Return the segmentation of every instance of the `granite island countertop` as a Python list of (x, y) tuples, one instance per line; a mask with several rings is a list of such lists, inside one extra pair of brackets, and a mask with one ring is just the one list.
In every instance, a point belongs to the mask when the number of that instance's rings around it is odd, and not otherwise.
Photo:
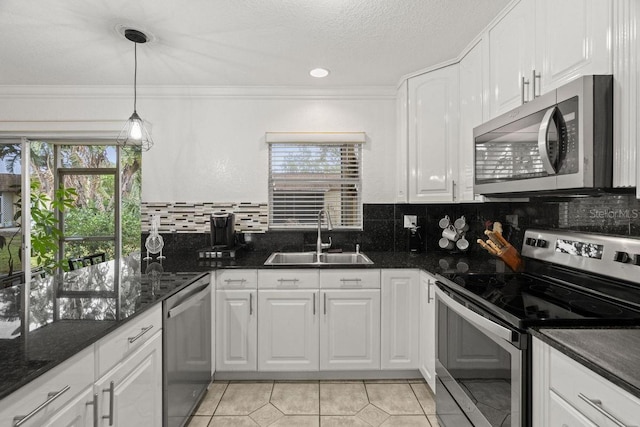
[(553, 347), (640, 399), (640, 371), (638, 367), (640, 363), (640, 326), (623, 328), (610, 327), (596, 328), (541, 328), (532, 330), (533, 335)]
[(20, 307), (24, 284), (0, 289), (0, 400), (8, 395), (97, 341), (101, 338), (203, 275), (198, 271), (180, 269), (178, 264), (169, 269), (160, 267), (158, 263), (147, 263), (138, 255), (123, 258), (120, 262), (110, 261), (72, 271), (57, 277), (35, 277), (30, 285), (29, 331), (24, 338), (21, 334)]

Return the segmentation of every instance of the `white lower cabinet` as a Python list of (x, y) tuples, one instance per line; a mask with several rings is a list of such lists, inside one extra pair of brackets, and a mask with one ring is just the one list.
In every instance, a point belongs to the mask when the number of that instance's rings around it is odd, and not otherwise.
[(336, 289), (321, 290), (322, 312), (322, 319), (320, 323), (320, 370), (373, 370), (380, 369), (380, 289), (360, 289), (356, 290)]
[(540, 340), (534, 337), (533, 342), (532, 369), (532, 381), (533, 427), (542, 427), (554, 425), (571, 427), (586, 426), (610, 427), (623, 425), (628, 426), (636, 425), (640, 419), (640, 400), (576, 361)]
[(419, 318), (420, 302), (419, 271), (408, 269), (383, 269), (381, 275), (381, 369), (419, 369)]
[(318, 290), (260, 290), (258, 294), (259, 319), (258, 324), (258, 371), (317, 371), (319, 367), (319, 335)]
[(142, 346), (96, 382), (94, 392), (98, 394), (100, 426), (121, 426), (162, 425), (162, 332), (157, 332), (145, 342)]
[(99, 419), (98, 397), (96, 393), (94, 401), (94, 390), (93, 386), (89, 386), (79, 395), (68, 403), (56, 413), (42, 424), (43, 427), (56, 427), (60, 426), (69, 427), (81, 427), (98, 426), (97, 421), (93, 421)]
[(19, 389), (5, 398), (0, 400), (0, 426), (12, 426), (27, 415), (28, 419), (22, 421), (25, 427), (43, 426), (47, 423), (51, 425), (68, 425), (63, 423), (51, 424), (52, 419), (70, 420), (70, 425), (92, 425), (92, 418), (86, 418), (93, 413), (90, 407), (87, 412), (79, 410), (81, 403), (85, 404), (92, 401), (91, 393), (87, 394), (87, 389), (92, 389), (94, 378), (94, 347), (90, 346)]
[(436, 349), (436, 338), (435, 321), (436, 317), (435, 302), (435, 278), (422, 270), (420, 273), (420, 292), (419, 299), (420, 303), (419, 324), (419, 341), (420, 345), (419, 354), (419, 368), (421, 373), (433, 392), (435, 393), (436, 376), (435, 371)]
[(216, 290), (216, 371), (257, 371), (257, 290)]

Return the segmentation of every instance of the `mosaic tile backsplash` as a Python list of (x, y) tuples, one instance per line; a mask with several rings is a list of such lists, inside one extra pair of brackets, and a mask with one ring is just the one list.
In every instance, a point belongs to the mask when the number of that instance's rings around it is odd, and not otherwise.
[(149, 233), (151, 226), (151, 215), (160, 215), (159, 233), (208, 233), (210, 229), (209, 220), (209, 215), (214, 212), (234, 212), (236, 221), (236, 232), (249, 233), (265, 233), (268, 228), (268, 205), (264, 203), (253, 203), (249, 202), (233, 203), (201, 202), (188, 203), (184, 202), (142, 202), (141, 211), (142, 233)]

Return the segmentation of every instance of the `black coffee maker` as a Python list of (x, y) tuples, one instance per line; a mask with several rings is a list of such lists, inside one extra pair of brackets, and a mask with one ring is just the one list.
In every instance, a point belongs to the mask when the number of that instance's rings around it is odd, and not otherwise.
[(210, 215), (211, 243), (212, 248), (219, 249), (230, 249), (234, 247), (236, 243), (235, 240), (235, 217), (233, 213), (223, 212), (215, 212)]

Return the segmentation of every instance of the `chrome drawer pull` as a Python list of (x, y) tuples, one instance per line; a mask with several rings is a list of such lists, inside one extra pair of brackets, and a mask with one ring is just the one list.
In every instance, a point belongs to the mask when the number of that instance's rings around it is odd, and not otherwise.
[(313, 296), (313, 316), (317, 315), (316, 314), (316, 295), (314, 291)]
[(300, 280), (296, 278), (290, 279), (281, 278), (277, 280), (277, 281), (281, 283), (286, 282), (294, 282), (294, 283), (299, 281)]
[(230, 284), (234, 283), (238, 283), (242, 284), (246, 282), (247, 280), (243, 278), (241, 279), (225, 279), (225, 283)]
[(340, 281), (343, 282), (359, 282), (363, 280), (360, 278), (341, 278)]
[(99, 422), (98, 401), (98, 395), (97, 393), (93, 395), (93, 400), (89, 402), (86, 402), (86, 406), (93, 405), (93, 425), (94, 427), (98, 427)]
[(48, 397), (46, 401), (41, 404), (28, 414), (24, 416), (15, 416), (13, 419), (14, 423), (13, 426), (16, 427), (22, 426), (39, 412), (71, 388), (68, 384), (64, 388), (57, 392), (52, 392), (48, 393)]
[(105, 416), (102, 416), (103, 419), (108, 419), (109, 421), (109, 426), (113, 426), (114, 404), (114, 382), (112, 381), (111, 380), (109, 389), (107, 389), (103, 390), (103, 393), (108, 391), (110, 400), (109, 403), (109, 415)]
[(432, 303), (430, 302), (434, 299), (431, 296), (431, 291), (432, 281), (430, 280), (428, 280), (427, 295), (427, 303)]
[(615, 417), (604, 409), (602, 406), (602, 401), (598, 399), (591, 399), (587, 397), (583, 394), (579, 393), (579, 397), (593, 408), (606, 417), (618, 427), (630, 427), (620, 421)]
[(153, 328), (153, 325), (151, 325), (147, 327), (141, 329), (141, 332), (137, 335), (133, 337), (129, 337), (128, 339), (129, 343), (133, 343), (141, 337), (147, 332)]

